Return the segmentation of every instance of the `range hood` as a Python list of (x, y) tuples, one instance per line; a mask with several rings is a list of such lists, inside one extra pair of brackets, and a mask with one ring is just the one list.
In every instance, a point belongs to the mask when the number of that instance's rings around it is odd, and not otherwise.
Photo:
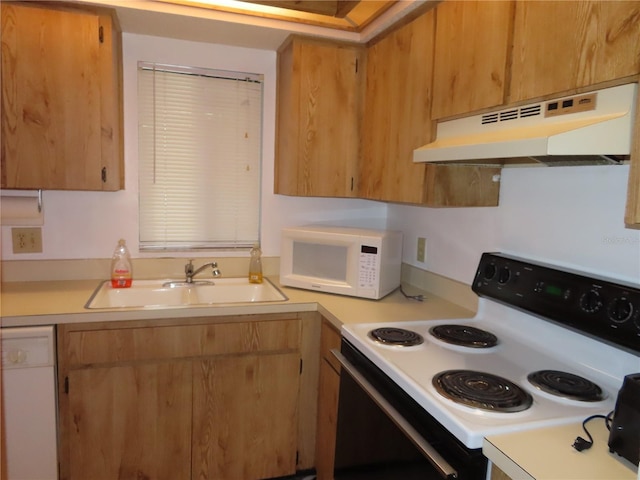
[(631, 149), (637, 84), (632, 83), (591, 92), (459, 119), (438, 123), (436, 141), (414, 150), (413, 162), (418, 162), (493, 165), (543, 164), (551, 166), (570, 165), (617, 164), (627, 159)]

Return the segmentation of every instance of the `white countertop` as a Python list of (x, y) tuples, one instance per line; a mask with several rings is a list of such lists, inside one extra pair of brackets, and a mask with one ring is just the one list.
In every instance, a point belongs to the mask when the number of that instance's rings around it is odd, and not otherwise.
[[(426, 299), (422, 302), (405, 298), (398, 290), (380, 300), (368, 300), (315, 292), (280, 286), (276, 277), (272, 280), (290, 300), (283, 302), (187, 307), (177, 308), (88, 310), (84, 306), (101, 281), (97, 280), (85, 280), (3, 283), (0, 294), (1, 327), (13, 327), (99, 321), (113, 321), (253, 314), (317, 311), (338, 328), (344, 323), (374, 323), (394, 321), (429, 320), (472, 317), (474, 312), (432, 294), (407, 286), (408, 293), (424, 293)], [(571, 479), (636, 480), (636, 468), (620, 457), (608, 453), (606, 428), (597, 428), (594, 421), (593, 432), (597, 443), (591, 450), (579, 453), (570, 447), (576, 436), (582, 434), (581, 424), (496, 436), (485, 439), (483, 451), (488, 458), (514, 479), (558, 480)]]
[(594, 440), (594, 444), (590, 449), (579, 452), (571, 446), (578, 435), (587, 438), (580, 424), (574, 424), (544, 428), (537, 430), (486, 437), (483, 446), (483, 453), (504, 472), (515, 480), (637, 480), (637, 467), (615, 453), (610, 453), (607, 445), (609, 433), (602, 419), (594, 419), (586, 425)]
[[(252, 303), (166, 308), (86, 309), (84, 305), (101, 282), (97, 280), (48, 281), (40, 282), (14, 282), (2, 284), (0, 300), (0, 312), (2, 319), (2, 327), (101, 321), (110, 321), (233, 315), (318, 311), (338, 328), (344, 323), (401, 321), (423, 319), (465, 318), (473, 316), (474, 312), (431, 294), (425, 293), (426, 300), (422, 302), (405, 298), (398, 290), (379, 300), (369, 300), (315, 292), (280, 286), (276, 278), (270, 278), (290, 300), (284, 302)], [(418, 290), (407, 287), (411, 293)]]

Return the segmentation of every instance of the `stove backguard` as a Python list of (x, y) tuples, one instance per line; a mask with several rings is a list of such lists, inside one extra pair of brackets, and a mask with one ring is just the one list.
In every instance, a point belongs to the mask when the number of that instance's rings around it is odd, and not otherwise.
[(640, 287), (622, 284), (610, 279), (596, 277), (567, 269), (561, 270), (554, 266), (499, 253), (483, 253), (471, 288), (480, 296), (486, 297), (532, 314), (636, 353), (640, 352)]

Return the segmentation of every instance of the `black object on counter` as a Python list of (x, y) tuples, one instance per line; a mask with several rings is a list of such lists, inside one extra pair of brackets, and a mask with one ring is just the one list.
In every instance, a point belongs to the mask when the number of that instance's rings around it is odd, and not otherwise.
[(623, 384), (618, 394), (614, 414), (613, 422), (608, 442), (610, 451), (614, 452), (628, 460), (635, 465), (638, 465), (640, 453), (640, 373), (625, 376)]

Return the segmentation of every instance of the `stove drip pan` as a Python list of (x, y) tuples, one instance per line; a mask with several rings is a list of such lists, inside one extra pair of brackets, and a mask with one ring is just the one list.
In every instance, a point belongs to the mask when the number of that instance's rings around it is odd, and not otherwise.
[(517, 385), (504, 378), (488, 373), (470, 370), (447, 370), (436, 375), (432, 381), (435, 388), (441, 395), (457, 403), (474, 408), (496, 412), (513, 413), (528, 409), (532, 404), (532, 397), (524, 390)]
[(419, 333), (413, 331), (400, 328), (388, 327), (373, 329), (368, 334), (368, 336), (375, 341), (384, 345), (405, 346), (415, 346), (423, 343), (424, 339)]
[(498, 345), (498, 338), (490, 332), (471, 326), (455, 324), (446, 324), (433, 327), (428, 331), (436, 338), (446, 343), (474, 348), (490, 348)]
[(596, 402), (604, 400), (606, 396), (600, 387), (589, 380), (574, 374), (555, 370), (541, 370), (528, 374), (527, 379), (532, 385), (544, 392), (552, 395), (572, 400), (587, 402)]

